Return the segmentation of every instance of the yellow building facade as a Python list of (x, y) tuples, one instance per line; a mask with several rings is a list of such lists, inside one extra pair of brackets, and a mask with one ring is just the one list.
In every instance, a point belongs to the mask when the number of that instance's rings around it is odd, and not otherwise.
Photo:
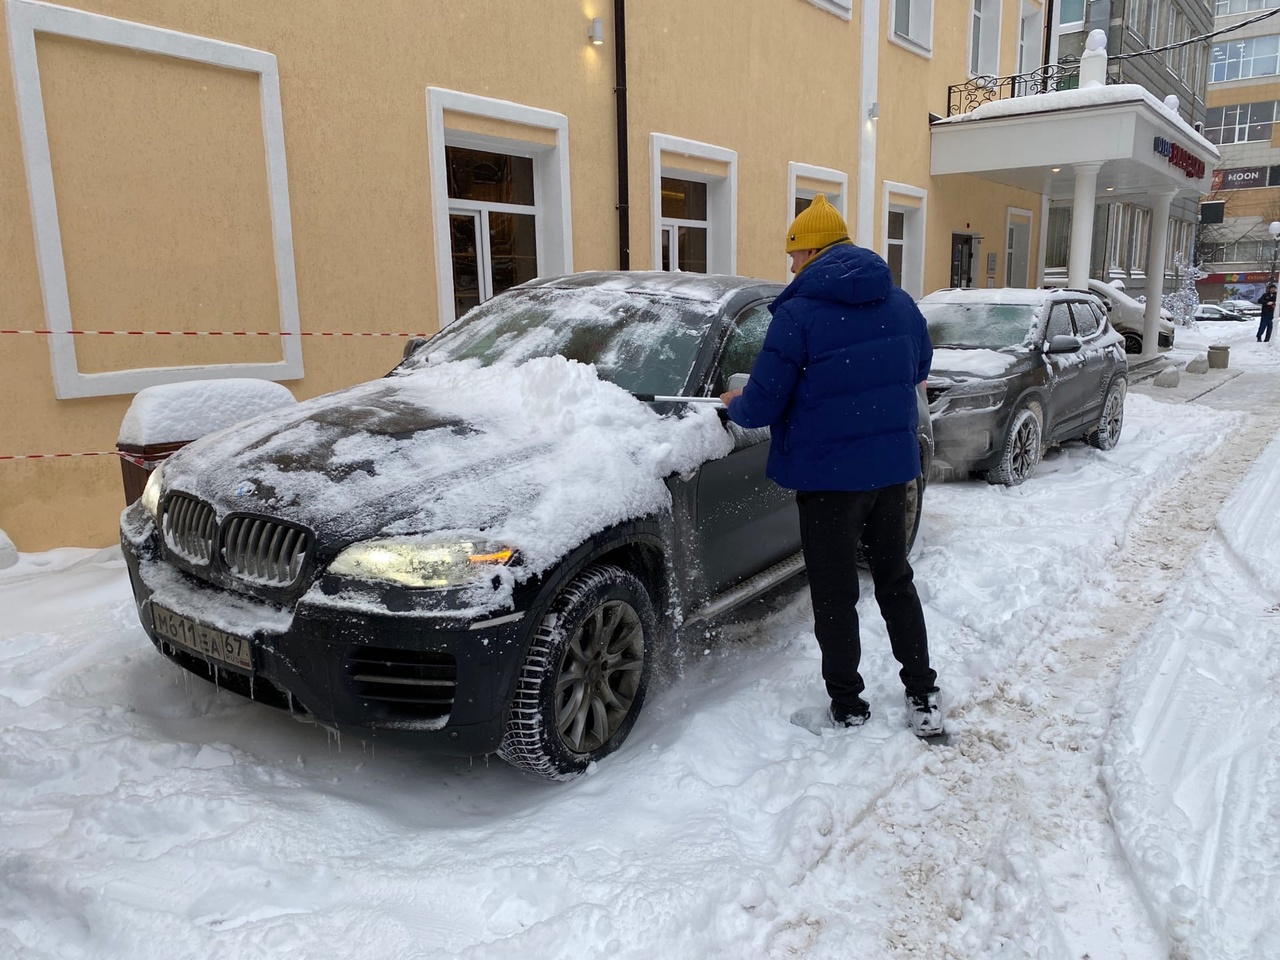
[(822, 191), (844, 212), (855, 240), (886, 255), (904, 288), (916, 296), (944, 286), (1036, 285), (1044, 199), (1039, 194), (966, 176), (930, 176), (930, 116), (946, 115), (949, 87), (983, 72), (1013, 74), (1025, 62), (1040, 7), (1021, 0), (882, 0), (868, 5), (850, 0), (589, 0), (531, 5), (479, 0), (464, 5), (388, 0), (375, 4), (82, 0), (64, 5), (4, 0), (0, 4), (0, 264), (0, 527), (22, 551), (112, 543), (123, 498), (115, 441), (132, 396), (147, 385), (213, 377), (258, 377), (282, 382), (301, 400), (380, 375), (397, 362), (406, 334), (432, 333), (476, 301), (527, 277), (593, 269), (685, 269), (786, 279), (782, 237), (798, 206)]

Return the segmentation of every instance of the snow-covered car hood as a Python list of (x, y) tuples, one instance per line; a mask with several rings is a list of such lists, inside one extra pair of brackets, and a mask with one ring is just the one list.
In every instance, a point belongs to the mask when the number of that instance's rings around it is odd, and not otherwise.
[(612, 524), (669, 508), (669, 494), (663, 479), (728, 453), (733, 444), (713, 410), (703, 407), (664, 417), (616, 386), (598, 379), (594, 367), (551, 356), (522, 364), (482, 367), (475, 361), (439, 364), (352, 387), (238, 424), (189, 444), (166, 462), (165, 491), (181, 490), (211, 502), (218, 516), (241, 511), (291, 520), (309, 527), (329, 549), (380, 536), (435, 534), (479, 536), (520, 549), (528, 576), (542, 571), (589, 536)]
[(995, 379), (1007, 375), (1018, 361), (1020, 357), (1008, 352), (982, 348), (959, 348), (939, 347), (934, 350), (933, 360), (930, 372), (930, 379), (936, 378), (958, 381)]

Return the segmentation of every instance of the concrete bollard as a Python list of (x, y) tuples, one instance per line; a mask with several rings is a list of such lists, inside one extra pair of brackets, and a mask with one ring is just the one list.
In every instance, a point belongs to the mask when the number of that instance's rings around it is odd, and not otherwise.
[(1155, 386), (1168, 388), (1177, 387), (1180, 380), (1180, 369), (1173, 365), (1157, 374), (1153, 382)]
[(1204, 355), (1199, 355), (1187, 363), (1185, 369), (1188, 374), (1204, 374), (1208, 372), (1210, 365), (1208, 358)]
[(1208, 367), (1215, 369), (1227, 369), (1229, 360), (1229, 345), (1211, 345), (1208, 349)]

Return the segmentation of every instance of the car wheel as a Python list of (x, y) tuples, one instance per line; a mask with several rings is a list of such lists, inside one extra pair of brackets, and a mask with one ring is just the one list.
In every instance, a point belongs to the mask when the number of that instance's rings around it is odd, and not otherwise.
[(1143, 343), (1142, 335), (1126, 331), (1123, 335), (1126, 354), (1137, 355), (1142, 353)]
[(1101, 450), (1109, 450), (1115, 447), (1120, 437), (1123, 425), (1125, 399), (1127, 391), (1127, 382), (1120, 377), (1112, 382), (1107, 391), (1097, 425), (1087, 433), (1085, 439), (1091, 445)]
[(1043, 450), (1041, 415), (1037, 404), (1028, 404), (1018, 408), (1011, 418), (1000, 459), (996, 466), (985, 472), (985, 478), (990, 484), (1018, 485), (1031, 476), (1040, 461)]
[(611, 753), (624, 741), (639, 715), (648, 683), (657, 619), (648, 593), (638, 578), (619, 567), (603, 564), (587, 568), (561, 591), (537, 628), (519, 677), (499, 755), (513, 765), (548, 779), (567, 780), (584, 773), (590, 763)]

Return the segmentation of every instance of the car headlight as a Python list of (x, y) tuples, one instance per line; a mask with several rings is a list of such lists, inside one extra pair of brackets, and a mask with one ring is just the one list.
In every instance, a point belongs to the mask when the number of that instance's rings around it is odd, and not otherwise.
[(1002, 403), (1007, 393), (1008, 381), (973, 380), (959, 383), (949, 389), (939, 398), (938, 413), (950, 410), (967, 410), (997, 407)]
[(151, 471), (139, 500), (141, 504), (153, 517), (157, 517), (163, 480), (164, 463), (160, 463)]
[(410, 588), (443, 588), (463, 586), (479, 582), (493, 574), (494, 568), (510, 565), (517, 555), (512, 548), (499, 544), (480, 541), (428, 541), (412, 538), (399, 538), (362, 542), (343, 550), (329, 566), (329, 573), (338, 576), (394, 582)]

